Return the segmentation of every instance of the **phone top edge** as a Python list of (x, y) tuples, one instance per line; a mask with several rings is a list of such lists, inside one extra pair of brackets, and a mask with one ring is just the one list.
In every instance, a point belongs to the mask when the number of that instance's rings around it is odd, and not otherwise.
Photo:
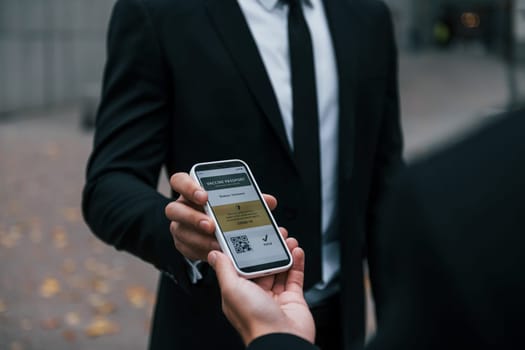
[(249, 170), (247, 163), (239, 159), (228, 159), (230, 160), (213, 161), (194, 164), (192, 168), (193, 171), (202, 171), (212, 169), (219, 169), (226, 168), (234, 166), (239, 166), (241, 165), (245, 167)]

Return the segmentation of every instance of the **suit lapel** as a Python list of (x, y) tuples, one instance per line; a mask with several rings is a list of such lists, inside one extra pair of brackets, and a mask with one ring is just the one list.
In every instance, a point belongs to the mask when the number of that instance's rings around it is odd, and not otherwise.
[[(257, 47), (249, 29), (248, 25), (236, 0), (209, 0), (207, 4), (208, 12), (219, 35), (258, 104), (272, 126), (285, 150), (293, 163), (293, 157), (291, 149), (288, 143), (277, 100)], [(340, 171), (342, 179), (349, 180), (352, 174), (354, 160), (355, 134), (355, 98), (357, 41), (355, 21), (349, 0), (323, 0), (324, 5), (335, 51), (339, 81), (339, 106), (340, 110), (339, 131), (339, 147)]]
[(275, 94), (263, 62), (244, 16), (236, 0), (211, 0), (207, 2), (208, 11), (213, 23), (223, 42), (244, 79), (255, 99), (269, 121), (290, 158), (293, 159), (291, 149), (287, 140), (284, 125)]
[(339, 80), (339, 161), (341, 180), (349, 180), (352, 174), (354, 159), (355, 135), (355, 101), (356, 67), (356, 56), (358, 53), (356, 39), (358, 33), (350, 7), (349, 0), (323, 0), (324, 5), (334, 47)]

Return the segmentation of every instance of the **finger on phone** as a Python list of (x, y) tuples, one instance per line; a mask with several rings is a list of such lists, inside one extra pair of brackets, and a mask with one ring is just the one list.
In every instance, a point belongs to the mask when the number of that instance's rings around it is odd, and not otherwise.
[(192, 227), (197, 230), (205, 232), (209, 234), (213, 233), (215, 228), (214, 224), (206, 214), (182, 203), (177, 201), (169, 203), (166, 207), (165, 210), (166, 217), (171, 221), (175, 221), (183, 225)]
[(228, 257), (222, 253), (214, 250), (208, 254), (207, 260), (212, 267), (216, 272), (217, 278), (223, 294), (228, 290), (234, 287), (239, 277), (232, 264)]
[(263, 197), (269, 208), (269, 209), (273, 211), (277, 206), (277, 200), (274, 196), (267, 194), (263, 194)]
[(286, 290), (294, 292), (303, 293), (304, 278), (305, 256), (304, 252), (299, 246), (292, 251), (294, 262), (292, 268), (288, 272), (288, 277), (286, 281)]
[(291, 253), (295, 248), (296, 248), (300, 245), (299, 244), (297, 240), (295, 238), (291, 237), (286, 239), (286, 243)]
[(179, 172), (171, 176), (170, 180), (170, 184), (173, 190), (178, 193), (186, 199), (196, 204), (200, 205), (204, 205), (208, 198), (207, 194), (197, 182), (189, 176), (189, 174), (183, 172)]
[(287, 229), (283, 227), (279, 227), (279, 230), (281, 234), (284, 239), (288, 238), (288, 233)]
[(180, 225), (174, 229), (173, 227), (175, 223), (172, 222), (170, 229), (172, 234), (176, 249), (183, 255), (188, 258), (194, 260), (206, 260), (208, 253), (212, 250), (216, 250), (220, 249), (220, 246), (216, 239), (205, 234), (199, 233)]

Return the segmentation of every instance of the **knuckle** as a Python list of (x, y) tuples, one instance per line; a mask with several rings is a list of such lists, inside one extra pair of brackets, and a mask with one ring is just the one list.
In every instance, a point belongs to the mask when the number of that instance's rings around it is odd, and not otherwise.
[(180, 172), (176, 172), (178, 173), (175, 173), (171, 176), (170, 181), (174, 183), (178, 183), (184, 175), (184, 173)]
[(191, 210), (189, 210), (190, 208), (185, 204), (181, 202), (173, 202), (172, 207), (171, 205), (169, 212), (170, 214), (169, 218), (173, 220), (171, 221), (176, 221), (184, 223), (188, 222), (189, 218), (188, 218), (191, 214)]
[(187, 241), (187, 240), (185, 236), (185, 231), (179, 227), (181, 226), (179, 224), (174, 232), (173, 230), (173, 235), (175, 240), (176, 239), (179, 243), (180, 244)]
[(171, 220), (173, 216), (174, 210), (175, 212), (176, 203), (174, 202), (170, 202), (165, 208), (165, 216), (169, 219)]
[(196, 228), (199, 228), (199, 225), (202, 220), (202, 217), (200, 212), (196, 211), (192, 211), (189, 215), (189, 219), (193, 224)]
[(174, 174), (173, 174), (170, 179), (170, 183), (172, 188), (177, 192), (180, 192), (184, 187), (187, 182), (187, 174), (183, 172), (179, 172)]
[(183, 255), (186, 257), (191, 258), (191, 252), (187, 245), (185, 244), (181, 241), (175, 238), (174, 241), (175, 248)]
[(217, 250), (219, 246), (217, 240), (211, 237), (208, 243), (208, 253), (213, 250)]

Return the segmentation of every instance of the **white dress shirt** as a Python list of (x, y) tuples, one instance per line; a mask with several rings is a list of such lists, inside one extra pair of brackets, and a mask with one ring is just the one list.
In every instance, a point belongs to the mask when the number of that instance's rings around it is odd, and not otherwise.
[[(322, 211), (322, 281), (313, 288), (321, 291), (337, 277), (340, 267), (339, 239), (336, 235), (335, 212), (337, 197), (338, 123), (339, 118), (338, 79), (335, 55), (322, 0), (302, 0), (303, 13), (311, 34), (314, 57), (319, 123)], [(292, 91), (287, 22), (288, 6), (279, 0), (237, 0), (254, 38), (274, 91), (283, 120), (288, 142), (293, 150), (293, 136)], [(201, 261), (193, 262), (187, 259), (190, 266), (190, 278), (195, 284), (202, 276), (196, 265)], [(306, 298), (314, 300), (318, 299), (318, 295), (306, 292)], [(320, 298), (324, 298), (321, 292)]]
[[(302, 5), (304, 16), (310, 31), (314, 53), (314, 57), (319, 123), (321, 176), (323, 251), (322, 283), (316, 286), (321, 289), (336, 276), (339, 270), (339, 244), (338, 237), (327, 237), (333, 236), (335, 211), (337, 196), (338, 124), (339, 117), (338, 90), (338, 79), (335, 56), (331, 37), (323, 5), (321, 0), (303, 0)], [(274, 90), (283, 120), (289, 145), (293, 148), (293, 140), (292, 89), (287, 26), (288, 6), (279, 0), (238, 0), (239, 4), (254, 38)]]

